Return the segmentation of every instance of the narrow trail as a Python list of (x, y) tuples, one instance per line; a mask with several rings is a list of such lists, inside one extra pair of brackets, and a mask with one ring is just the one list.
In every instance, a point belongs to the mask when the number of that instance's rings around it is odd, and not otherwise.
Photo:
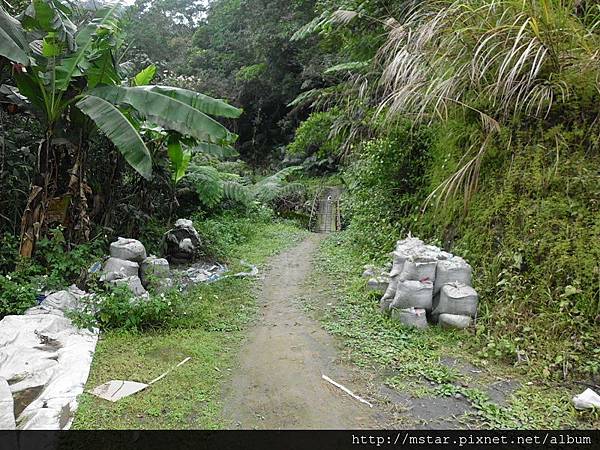
[(255, 326), (249, 331), (249, 335), (240, 353), (239, 367), (225, 391), (224, 412), (226, 418), (234, 428), (251, 429), (349, 429), (377, 427), (374, 410), (321, 379), (323, 373), (352, 389), (352, 369), (344, 366), (340, 363), (334, 340), (318, 323), (308, 317), (295, 300), (303, 294), (304, 284), (312, 272), (311, 259), (323, 235), (312, 234), (295, 247), (273, 258), (264, 279), (259, 300), (260, 316)]

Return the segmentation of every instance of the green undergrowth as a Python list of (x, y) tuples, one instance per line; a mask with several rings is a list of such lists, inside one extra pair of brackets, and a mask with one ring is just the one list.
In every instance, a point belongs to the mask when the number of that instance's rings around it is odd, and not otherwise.
[[(312, 282), (319, 286), (327, 286), (322, 297), (328, 299), (327, 305), (317, 299), (304, 299), (308, 309), (319, 311), (318, 316), (328, 331), (341, 339), (352, 362), (381, 374), (387, 386), (409, 392), (415, 396), (463, 396), (471, 405), (474, 411), (460, 420), (477, 427), (515, 429), (595, 427), (599, 426), (598, 417), (589, 413), (579, 413), (572, 407), (570, 400), (574, 390), (559, 385), (546, 383), (508, 365), (500, 363), (487, 364), (486, 359), (472, 352), (474, 342), (481, 342), (479, 337), (467, 331), (445, 331), (433, 326), (425, 330), (416, 330), (407, 328), (381, 314), (378, 305), (378, 295), (366, 290), (360, 262), (349, 241), (351, 233), (343, 232), (325, 239), (316, 262), (318, 273), (323, 274)], [(496, 404), (485, 389), (499, 379), (516, 380), (516, 388), (503, 404)], [(478, 369), (473, 373), (463, 371), (444, 363), (448, 356)]]
[(497, 136), (486, 152), (478, 175), (478, 186), (465, 207), (462, 189), (436, 207), (440, 194), (433, 198), (426, 211), (422, 212), (426, 197), (463, 164), (465, 149), (473, 145), (471, 136), (478, 136), (476, 127), (459, 119), (422, 131), (410, 131), (401, 127), (388, 136), (365, 143), (356, 163), (347, 170), (350, 186), (345, 202), (353, 250), (363, 262), (388, 263), (396, 241), (409, 233), (463, 257), (473, 266), (473, 283), (480, 296), (476, 346), (470, 348), (485, 360), (521, 365), (538, 379), (550, 382), (577, 380), (597, 383), (600, 376), (600, 327), (600, 202), (600, 176), (597, 170), (600, 160), (597, 125), (547, 124), (540, 128), (505, 130)]
[[(85, 392), (80, 398), (80, 406), (76, 414), (73, 429), (216, 429), (226, 426), (221, 417), (220, 393), (222, 385), (229, 377), (245, 329), (256, 313), (253, 279), (228, 278), (209, 284), (200, 284), (181, 294), (181, 303), (176, 314), (164, 328), (135, 333), (114, 330), (102, 334), (98, 344)], [(243, 259), (261, 267), (269, 257), (299, 241), (306, 234), (291, 223), (260, 220), (238, 219), (228, 216), (218, 228), (215, 219), (209, 224), (197, 224), (214, 243), (218, 238), (216, 234), (211, 237), (207, 231), (219, 229), (226, 245), (222, 246), (221, 254), (230, 264), (230, 270), (243, 269), (238, 260)], [(190, 361), (173, 371), (166, 377), (145, 390), (115, 403), (99, 399), (86, 392), (92, 388), (113, 379), (149, 382), (187, 357), (191, 357)], [(223, 236), (230, 232), (237, 236)]]

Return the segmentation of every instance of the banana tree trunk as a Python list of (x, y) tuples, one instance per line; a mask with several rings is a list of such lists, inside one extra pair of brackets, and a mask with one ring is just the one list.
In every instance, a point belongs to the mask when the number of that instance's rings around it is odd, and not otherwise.
[(38, 152), (37, 173), (33, 180), (26, 207), (21, 218), (20, 255), (25, 258), (30, 258), (34, 253), (36, 244), (43, 232), (48, 204), (50, 183), (51, 176), (49, 163), (52, 158), (52, 133), (47, 131), (45, 139), (39, 145)]
[(86, 181), (85, 174), (85, 168), (86, 164), (85, 157), (87, 153), (87, 141), (81, 132), (79, 143), (76, 149), (73, 165), (69, 171), (68, 191), (67, 195), (70, 201), (68, 208), (68, 234), (70, 242), (81, 242), (88, 241), (90, 236), (90, 221), (88, 201), (88, 195), (92, 194), (91, 189)]

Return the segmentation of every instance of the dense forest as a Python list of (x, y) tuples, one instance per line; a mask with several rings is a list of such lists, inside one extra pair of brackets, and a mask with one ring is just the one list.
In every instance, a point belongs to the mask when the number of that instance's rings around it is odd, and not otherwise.
[[(236, 249), (273, 221), (302, 229), (308, 227), (315, 198), (324, 186), (341, 187), (341, 230), (334, 243), (355, 267), (386, 264), (397, 240), (410, 234), (464, 257), (473, 266), (473, 284), (480, 296), (476, 324), (464, 332), (466, 350), (491, 363), (498, 362), (531, 373), (544, 384), (582, 380), (597, 385), (600, 374), (600, 5), (594, 0), (337, 0), (138, 0), (131, 6), (57, 0), (3, 1), (0, 5), (0, 316), (24, 313), (42, 292), (77, 283), (95, 289), (87, 270), (119, 235), (142, 240), (150, 251), (160, 254), (161, 238), (178, 218), (192, 218), (202, 238), (205, 258), (231, 262)], [(136, 323), (126, 322), (116, 310), (100, 322), (102, 329), (161, 329), (174, 300), (156, 296), (150, 310), (124, 313), (140, 315)]]

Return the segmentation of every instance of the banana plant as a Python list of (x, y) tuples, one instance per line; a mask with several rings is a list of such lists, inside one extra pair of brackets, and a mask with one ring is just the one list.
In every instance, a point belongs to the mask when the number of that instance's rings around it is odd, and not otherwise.
[[(130, 80), (125, 78), (116, 57), (124, 41), (119, 21), (125, 9), (119, 4), (97, 11), (97, 16), (78, 28), (71, 20), (73, 13), (69, 6), (60, 0), (33, 0), (28, 8), (15, 18), (0, 7), (0, 56), (10, 63), (18, 94), (26, 99), (45, 125), (45, 139), (40, 145), (36, 181), (32, 188), (28, 204), (22, 220), (21, 251), (22, 256), (30, 256), (44, 224), (49, 203), (58, 193), (56, 137), (68, 128), (79, 127), (81, 131), (97, 130), (104, 134), (121, 153), (126, 161), (144, 178), (150, 179), (152, 175), (152, 156), (140, 132), (147, 124), (157, 125), (168, 134), (168, 154), (172, 162), (175, 182), (184, 176), (192, 151), (214, 152), (218, 149), (230, 154), (234, 152), (231, 146), (237, 137), (211, 116), (237, 118), (242, 111), (224, 102), (190, 90), (165, 86), (149, 85), (155, 73), (153, 66), (145, 69)], [(81, 171), (83, 158), (75, 157), (72, 166)], [(83, 151), (79, 145), (77, 155)]]

